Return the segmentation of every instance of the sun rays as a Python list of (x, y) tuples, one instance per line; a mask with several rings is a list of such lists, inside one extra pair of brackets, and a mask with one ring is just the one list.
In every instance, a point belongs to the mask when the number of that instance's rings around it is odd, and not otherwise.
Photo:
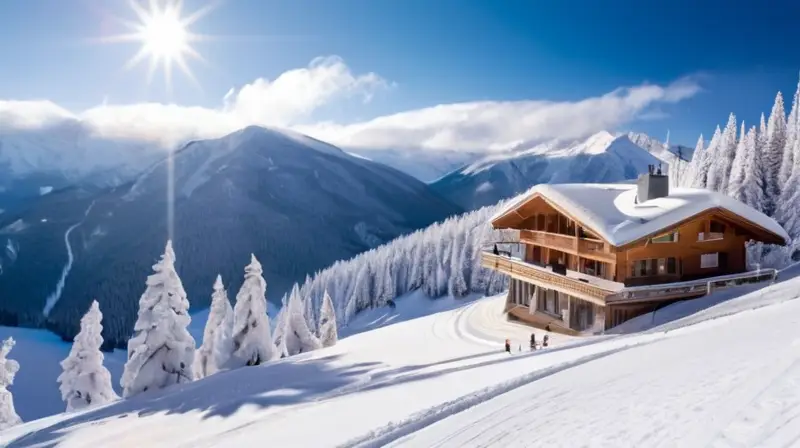
[(130, 31), (129, 33), (111, 36), (102, 39), (105, 43), (120, 42), (139, 42), (142, 46), (127, 62), (124, 67), (127, 71), (147, 59), (149, 64), (147, 81), (149, 85), (160, 65), (163, 71), (167, 89), (171, 91), (173, 67), (177, 66), (195, 85), (199, 85), (188, 64), (189, 59), (205, 62), (201, 54), (192, 47), (192, 43), (208, 39), (210, 37), (192, 33), (188, 28), (209, 12), (213, 6), (208, 5), (184, 17), (182, 0), (149, 0), (144, 6), (141, 0), (129, 0), (129, 4), (136, 16), (137, 21), (120, 20)]

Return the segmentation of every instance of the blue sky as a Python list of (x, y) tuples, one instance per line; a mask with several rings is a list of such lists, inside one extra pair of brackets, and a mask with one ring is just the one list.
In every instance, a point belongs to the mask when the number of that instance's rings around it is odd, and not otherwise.
[[(788, 36), (800, 19), (800, 5), (792, 1), (754, 2), (710, 0), (637, 1), (631, 0), (590, 1), (375, 0), (224, 0), (190, 28), (192, 32), (225, 38), (193, 45), (208, 61), (189, 63), (202, 88), (193, 85), (181, 74), (176, 74), (174, 91), (168, 96), (160, 74), (147, 86), (145, 63), (125, 72), (122, 65), (138, 50), (139, 43), (93, 44), (90, 39), (127, 32), (112, 16), (134, 18), (125, 0), (27, 0), (0, 2), (0, 64), (3, 68), (0, 99), (30, 100), (47, 99), (71, 111), (85, 110), (106, 100), (113, 103), (172, 102), (188, 106), (219, 107), (225, 93), (260, 78), (271, 80), (288, 70), (305, 67), (317, 56), (338, 55), (355, 75), (373, 72), (393, 86), (371, 95), (372, 101), (327, 102), (314, 110), (314, 118), (350, 123), (398, 112), (457, 102), (540, 100), (571, 102), (601, 95), (622, 86), (635, 86), (646, 82), (664, 85), (689, 75), (703, 90), (676, 103), (652, 103), (645, 114), (621, 124), (663, 138), (668, 128), (676, 141), (692, 145), (701, 131), (707, 134), (732, 111), (752, 123), (762, 111), (768, 112), (778, 89), (790, 98), (798, 81), (800, 41)], [(208, 0), (185, 0), (184, 10), (190, 12), (209, 4)]]

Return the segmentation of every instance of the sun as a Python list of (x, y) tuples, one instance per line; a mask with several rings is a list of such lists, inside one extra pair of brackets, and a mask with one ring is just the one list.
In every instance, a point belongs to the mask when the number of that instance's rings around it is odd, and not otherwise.
[(142, 27), (141, 34), (143, 44), (142, 51), (154, 57), (165, 60), (170, 60), (181, 57), (186, 50), (187, 52), (189, 36), (187, 32), (185, 24), (181, 22), (179, 15), (175, 10), (168, 9), (159, 14), (148, 17)]
[(127, 62), (124, 67), (126, 70), (134, 67), (146, 59), (150, 60), (147, 81), (149, 85), (158, 67), (162, 66), (167, 87), (171, 92), (173, 66), (176, 65), (197, 86), (197, 81), (188, 65), (189, 58), (205, 62), (202, 56), (192, 47), (192, 43), (209, 38), (191, 32), (188, 27), (210, 11), (210, 5), (184, 17), (182, 9), (183, 4), (182, 0), (149, 0), (145, 6), (140, 0), (129, 0), (130, 7), (137, 17), (138, 21), (120, 20), (132, 32), (104, 38), (104, 42), (139, 42), (142, 46)]

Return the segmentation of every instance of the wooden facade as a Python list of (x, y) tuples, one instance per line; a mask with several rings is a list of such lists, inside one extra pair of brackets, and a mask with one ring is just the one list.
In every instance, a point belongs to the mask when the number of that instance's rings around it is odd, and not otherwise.
[[(496, 228), (519, 229), (519, 242), (524, 245), (523, 260), (484, 253), (483, 265), (508, 275), (512, 278), (506, 310), (516, 318), (538, 326), (545, 321), (554, 330), (569, 333), (613, 326), (638, 315), (652, 311), (666, 302), (696, 297), (709, 291), (702, 280), (741, 274), (740, 278), (747, 278), (746, 241), (753, 240), (776, 244), (785, 244), (783, 239), (724, 209), (712, 208), (625, 245), (615, 246), (604, 240), (556, 204), (541, 195), (535, 194), (511, 212), (496, 219), (492, 224)], [(659, 296), (634, 302), (624, 300), (626, 292), (650, 288), (656, 285), (664, 285)], [(556, 294), (554, 299), (563, 307), (556, 310), (548, 309), (547, 302), (540, 302), (541, 295)], [(584, 310), (576, 317), (569, 312), (576, 309)]]

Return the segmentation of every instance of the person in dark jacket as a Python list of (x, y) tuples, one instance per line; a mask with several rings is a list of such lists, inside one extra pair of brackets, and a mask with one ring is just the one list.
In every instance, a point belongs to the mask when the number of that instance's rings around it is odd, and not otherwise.
[(545, 334), (547, 335), (544, 335), (543, 342), (542, 346), (545, 347), (549, 346), (548, 345), (549, 339), (549, 335)]
[(511, 352), (510, 339), (506, 339), (505, 342), (505, 351), (509, 353), (510, 354)]
[(494, 244), (493, 253), (495, 255), (499, 255), (499, 252), (497, 244)]
[(536, 350), (536, 338), (535, 333), (532, 333), (530, 339), (530, 349), (532, 350)]

